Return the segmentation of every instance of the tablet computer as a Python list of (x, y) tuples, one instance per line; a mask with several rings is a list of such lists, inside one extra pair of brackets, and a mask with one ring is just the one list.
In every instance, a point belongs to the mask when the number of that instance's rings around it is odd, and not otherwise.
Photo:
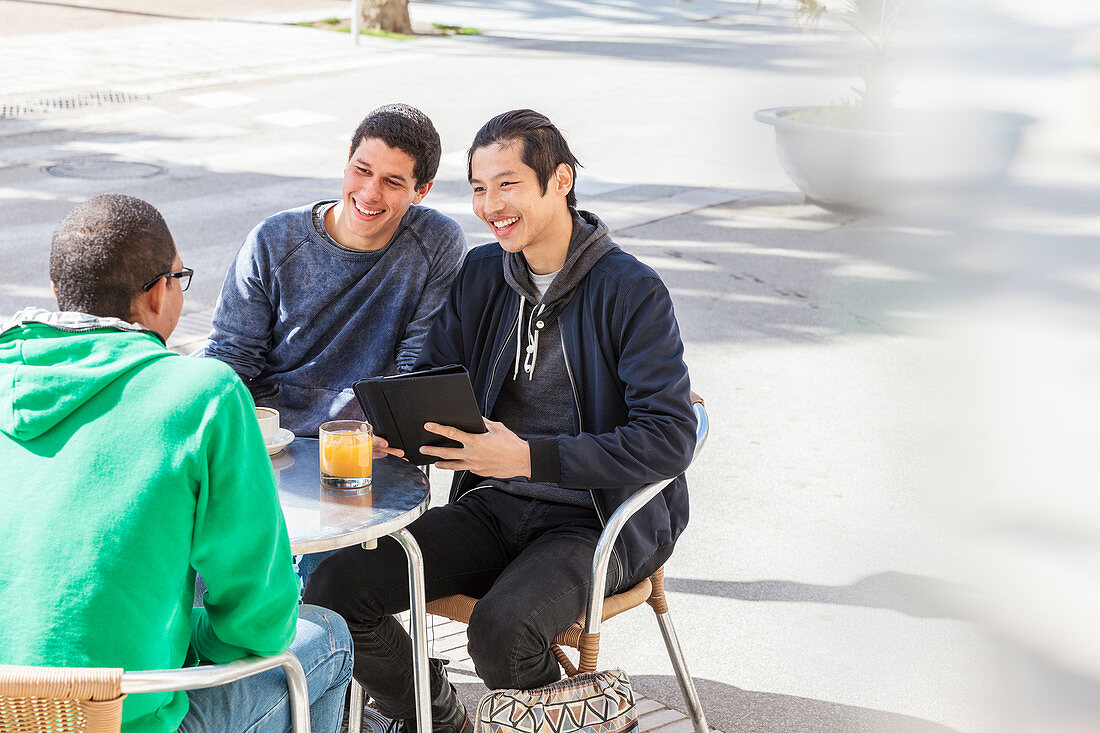
[(452, 447), (462, 447), (459, 443), (423, 429), (425, 421), (452, 426), (469, 433), (485, 433), (486, 429), (475, 398), (467, 370), (458, 364), (443, 367), (355, 381), (353, 391), (375, 433), (386, 439), (391, 446), (403, 450), (405, 458), (417, 466), (432, 463), (441, 459), (421, 453), (420, 448), (425, 445)]

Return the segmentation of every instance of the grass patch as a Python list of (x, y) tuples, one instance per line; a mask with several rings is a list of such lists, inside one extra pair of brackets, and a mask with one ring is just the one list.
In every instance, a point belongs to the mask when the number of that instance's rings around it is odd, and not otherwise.
[[(350, 19), (343, 18), (327, 18), (318, 21), (300, 22), (293, 24), (298, 26), (331, 30), (350, 34), (351, 30)], [(364, 29), (360, 30), (360, 35), (364, 35), (385, 38), (393, 40), (409, 40), (417, 38), (417, 35), (401, 34), (380, 30)]]
[(445, 35), (481, 35), (485, 32), (476, 28), (448, 25), (437, 23), (433, 23), (431, 26)]
[[(412, 40), (419, 36), (392, 32), (383, 30), (361, 29), (360, 35), (365, 35), (390, 39), (393, 40)], [(343, 32), (350, 33), (350, 23), (348, 28), (340, 29)]]
[[(411, 35), (390, 32), (381, 30), (361, 29), (360, 34), (364, 35), (397, 40), (409, 40), (424, 36), (455, 35), (482, 35), (483, 31), (479, 29), (433, 23), (430, 28)], [(293, 24), (298, 26), (331, 30), (347, 33), (351, 33), (351, 24), (350, 19), (333, 17), (316, 21), (300, 22)]]

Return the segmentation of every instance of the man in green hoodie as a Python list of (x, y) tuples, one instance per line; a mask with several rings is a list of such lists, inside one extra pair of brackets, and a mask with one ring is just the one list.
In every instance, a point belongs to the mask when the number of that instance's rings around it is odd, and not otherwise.
[[(60, 312), (26, 309), (0, 332), (0, 539), (11, 551), (0, 554), (0, 664), (113, 667), (135, 670), (182, 667), (204, 661), (223, 663), (249, 655), (274, 655), (290, 647), (306, 669), (314, 731), (337, 731), (351, 670), (350, 642), (345, 624), (337, 614), (297, 603), (298, 590), (273, 475), (247, 389), (228, 366), (216, 360), (182, 358), (164, 347), (176, 324), (192, 271), (184, 268), (162, 216), (141, 199), (111, 194), (80, 203), (58, 226), (51, 245), (50, 274)], [(210, 690), (128, 696), (123, 705), (124, 732), (289, 730), (289, 714), (282, 671), (276, 670)], [(208, 589), (202, 607), (192, 608), (196, 572), (202, 573)]]

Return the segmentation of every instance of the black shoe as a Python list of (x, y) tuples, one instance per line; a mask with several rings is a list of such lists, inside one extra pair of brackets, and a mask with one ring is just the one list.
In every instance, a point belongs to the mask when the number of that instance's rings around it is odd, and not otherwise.
[[(364, 707), (362, 718), (361, 733), (415, 733), (416, 727), (414, 721), (402, 721), (389, 718), (368, 705)], [(468, 719), (463, 708), (461, 725), (457, 730), (453, 729), (455, 733), (469, 733)], [(446, 723), (433, 721), (433, 733), (437, 731), (441, 733), (445, 730)], [(348, 722), (346, 718), (340, 733), (348, 733)]]
[[(433, 733), (469, 733), (470, 728), (466, 709), (458, 697), (455, 687), (449, 682), (445, 670), (445, 664), (441, 659), (431, 658), (429, 663), (439, 675), (433, 675), (433, 681), (442, 680), (437, 689), (432, 691), (431, 712)], [(402, 721), (400, 733), (417, 733), (416, 721), (414, 719)]]
[[(439, 672), (439, 676), (432, 675), (433, 686), (438, 688), (433, 693), (431, 707), (433, 733), (470, 733), (470, 727), (466, 709), (458, 697), (454, 687), (446, 677), (445, 664), (442, 660), (431, 658), (430, 663), (435, 670)], [(361, 733), (417, 733), (416, 719), (399, 720), (391, 719), (368, 704), (363, 708)], [(346, 716), (341, 733), (347, 733), (348, 720)]]

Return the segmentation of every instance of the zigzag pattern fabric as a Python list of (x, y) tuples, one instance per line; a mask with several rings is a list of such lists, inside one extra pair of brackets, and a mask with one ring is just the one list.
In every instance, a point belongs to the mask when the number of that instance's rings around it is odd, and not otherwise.
[(547, 686), (531, 690), (506, 689), (489, 692), (479, 701), (475, 733), (637, 733), (638, 721), (634, 695), (627, 675), (619, 669), (578, 675)]

